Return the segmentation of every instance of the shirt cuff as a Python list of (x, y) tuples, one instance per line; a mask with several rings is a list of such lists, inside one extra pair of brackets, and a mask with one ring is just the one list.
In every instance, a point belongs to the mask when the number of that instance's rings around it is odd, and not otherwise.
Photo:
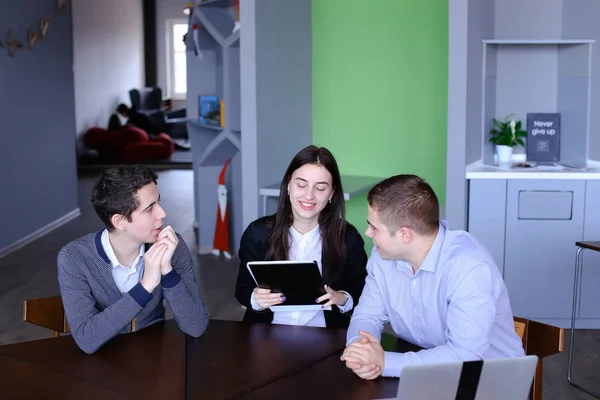
[(152, 299), (152, 294), (147, 291), (142, 285), (141, 283), (137, 283), (133, 288), (129, 290), (129, 294), (143, 309), (148, 303)]
[(253, 310), (258, 311), (262, 311), (265, 310), (261, 308), (256, 301), (254, 296), (254, 292), (252, 292), (250, 301), (252, 306)]
[(337, 305), (341, 313), (346, 313), (352, 310), (354, 304), (353, 303), (353, 299), (351, 295), (348, 292), (344, 291), (339, 291), (343, 293), (347, 296), (347, 300), (346, 302), (343, 306)]
[(175, 269), (173, 269), (168, 273), (166, 274), (161, 277), (161, 284), (163, 288), (169, 289), (175, 287), (181, 280), (181, 276), (177, 273)]
[(347, 348), (351, 343), (359, 340), (360, 339), (360, 335), (355, 335), (355, 336), (348, 338), (347, 337), (346, 346)]
[(384, 370), (381, 376), (388, 377), (400, 377), (402, 370), (405, 365), (404, 354), (400, 353), (386, 351), (384, 354)]

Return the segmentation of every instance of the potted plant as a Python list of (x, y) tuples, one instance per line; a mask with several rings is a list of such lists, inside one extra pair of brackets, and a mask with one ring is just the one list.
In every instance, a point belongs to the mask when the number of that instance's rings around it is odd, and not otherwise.
[(499, 121), (493, 117), (494, 127), (490, 132), (491, 134), (490, 142), (495, 144), (497, 156), (498, 156), (498, 163), (510, 163), (512, 156), (513, 147), (518, 145), (525, 146), (523, 139), (528, 134), (522, 128), (522, 122), (511, 118), (515, 114), (511, 114), (506, 116), (503, 121)]

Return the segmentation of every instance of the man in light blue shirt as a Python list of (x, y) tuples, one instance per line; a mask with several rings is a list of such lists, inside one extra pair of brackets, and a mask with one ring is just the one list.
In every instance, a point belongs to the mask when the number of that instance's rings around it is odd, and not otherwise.
[[(524, 352), (521, 340), (515, 332), (513, 317), (506, 287), (499, 271), (488, 251), (467, 232), (448, 230), (447, 222), (439, 220), (439, 206), (437, 197), (428, 183), (415, 175), (400, 175), (385, 179), (368, 192), (368, 227), (366, 233), (375, 243), (367, 266), (368, 274), (363, 292), (355, 309), (347, 334), (347, 346), (340, 359), (362, 379), (374, 379), (381, 375), (399, 377), (404, 366), (409, 365), (523, 356)], [(398, 337), (424, 348), (420, 351), (404, 353), (384, 352), (380, 344), (381, 332), (388, 321)]]

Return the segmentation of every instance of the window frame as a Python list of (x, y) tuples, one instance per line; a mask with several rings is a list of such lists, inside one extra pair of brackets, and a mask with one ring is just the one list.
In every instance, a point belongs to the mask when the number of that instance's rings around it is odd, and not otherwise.
[(173, 19), (166, 19), (166, 26), (165, 36), (166, 44), (166, 75), (167, 95), (173, 100), (187, 100), (187, 87), (185, 93), (175, 93), (175, 77), (174, 73), (175, 55), (175, 51), (172, 47), (174, 39), (174, 34), (173, 30), (175, 25), (188, 25), (188, 19), (184, 18), (177, 18)]

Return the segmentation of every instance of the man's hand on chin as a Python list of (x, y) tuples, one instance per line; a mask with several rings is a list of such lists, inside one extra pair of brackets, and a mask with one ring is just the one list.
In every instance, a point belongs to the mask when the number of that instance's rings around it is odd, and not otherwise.
[(162, 258), (160, 267), (162, 276), (168, 274), (172, 269), (172, 258), (176, 248), (179, 242), (178, 238), (173, 229), (170, 225), (161, 230), (160, 234), (159, 234), (157, 243), (162, 243), (167, 246), (167, 250), (166, 250), (163, 258)]
[(345, 362), (347, 367), (353, 370), (356, 375), (365, 380), (372, 380), (380, 376), (383, 372), (385, 359), (383, 349), (379, 341), (373, 336), (367, 332), (359, 331), (360, 336), (359, 340), (349, 344), (344, 351), (340, 359)]

